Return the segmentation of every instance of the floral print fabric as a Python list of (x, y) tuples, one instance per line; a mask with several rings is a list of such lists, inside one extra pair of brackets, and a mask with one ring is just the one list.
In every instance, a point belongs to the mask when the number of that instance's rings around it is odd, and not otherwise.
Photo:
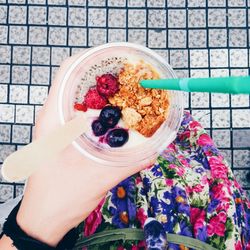
[[(161, 223), (166, 233), (173, 233), (196, 238), (211, 245), (217, 249), (245, 249), (250, 250), (250, 203), (233, 175), (231, 170), (211, 139), (199, 123), (192, 118), (190, 114), (186, 112), (179, 131), (175, 141), (164, 150), (154, 165), (123, 181), (109, 192), (99, 205), (85, 221), (84, 230), (84, 235), (88, 236), (96, 232), (118, 228), (142, 228), (147, 218), (152, 217)], [(98, 249), (145, 249), (147, 240), (136, 242), (114, 242), (110, 245), (103, 245)], [(188, 249), (183, 246), (168, 243), (168, 249)]]

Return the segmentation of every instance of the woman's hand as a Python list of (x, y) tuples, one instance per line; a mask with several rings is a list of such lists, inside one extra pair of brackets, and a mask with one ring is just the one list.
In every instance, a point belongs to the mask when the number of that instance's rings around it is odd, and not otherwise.
[[(76, 226), (87, 217), (100, 201), (104, 197), (105, 193), (117, 184), (122, 180), (146, 167), (147, 166), (133, 166), (124, 168), (104, 167), (86, 158), (71, 145), (70, 145), (54, 158), (36, 171), (28, 180), (21, 206), (17, 216), (17, 221), (20, 227), (29, 235), (52, 246), (56, 246), (57, 244), (70, 229)], [(49, 96), (45, 104), (40, 112), (36, 122), (34, 139), (41, 137), (56, 129), (60, 125), (57, 107), (58, 90), (65, 72), (74, 60), (82, 54), (79, 54), (75, 56), (67, 59), (60, 68), (51, 87)], [(150, 161), (145, 165), (151, 165)]]

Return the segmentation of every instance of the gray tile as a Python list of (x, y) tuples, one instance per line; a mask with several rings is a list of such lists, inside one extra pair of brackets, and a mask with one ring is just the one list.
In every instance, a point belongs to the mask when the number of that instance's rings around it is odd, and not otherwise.
[(242, 9), (229, 9), (228, 12), (228, 26), (231, 27), (245, 27), (246, 25), (246, 10)]
[(240, 69), (235, 68), (230, 70), (231, 76), (248, 76), (249, 72), (248, 68), (238, 68)]
[(84, 8), (71, 7), (69, 8), (68, 21), (68, 25), (73, 26), (85, 26), (86, 24), (86, 9)]
[(232, 121), (233, 127), (237, 128), (240, 127), (248, 127), (249, 129), (250, 125), (250, 110), (246, 109), (247, 110), (243, 110), (237, 109), (239, 110), (232, 110)]
[(128, 12), (128, 27), (137, 27), (135, 28), (142, 27), (146, 27), (146, 11), (144, 10), (133, 9), (129, 9)]
[(28, 0), (28, 3), (31, 4), (42, 5), (46, 3), (46, 0)]
[(206, 5), (206, 0), (189, 0), (188, 3), (188, 7), (205, 7)]
[(1, 55), (0, 59), (0, 63), (2, 63), (6, 64), (10, 63), (11, 52), (11, 48), (10, 46), (0, 45), (0, 55)]
[(206, 30), (198, 29), (200, 30), (190, 30), (188, 31), (189, 37), (189, 41), (188, 46), (192, 48), (202, 48), (206, 47), (207, 39), (207, 34)]
[(227, 94), (221, 94), (217, 93), (215, 94), (211, 94), (211, 101), (212, 107), (229, 107), (229, 95)]
[(89, 32), (89, 40), (88, 42), (89, 46), (95, 46), (100, 45), (106, 43), (106, 29), (90, 29)]
[(32, 48), (32, 64), (49, 65), (50, 63), (50, 48), (48, 47), (37, 47), (37, 46)]
[(168, 28), (185, 28), (186, 26), (186, 11), (184, 10), (174, 10), (170, 9), (172, 10), (168, 10)]
[(108, 34), (109, 43), (110, 42), (125, 42), (126, 40), (126, 30), (122, 29), (109, 29)]
[(211, 49), (210, 52), (210, 66), (213, 67), (228, 67), (228, 50), (226, 49)]
[(204, 28), (206, 25), (206, 14), (205, 9), (189, 9), (188, 12), (188, 26), (191, 27), (195, 27)]
[(128, 0), (128, 6), (131, 7), (144, 7), (145, 6), (145, 2), (147, 1), (143, 0)]
[(210, 128), (210, 110), (193, 110), (192, 113), (193, 117), (205, 128)]
[(12, 69), (12, 83), (23, 84), (28, 84), (30, 80), (30, 67), (26, 66), (13, 66)]
[(166, 31), (164, 30), (149, 30), (148, 35), (149, 39), (148, 42), (148, 46), (151, 48), (165, 48), (166, 46)]
[(31, 47), (27, 46), (13, 46), (13, 62), (17, 64), (30, 64)]
[(212, 134), (213, 134), (213, 140), (216, 146), (216, 147), (221, 148), (230, 148), (230, 130), (214, 130)]
[(184, 0), (168, 0), (167, 2), (167, 6), (170, 7), (185, 7), (186, 3), (186, 1)]
[(165, 7), (165, 5), (166, 1), (164, 0), (157, 0), (159, 1), (151, 0), (147, 0), (147, 6), (150, 7)]
[(237, 148), (238, 147), (246, 147), (250, 148), (250, 139), (249, 141), (250, 135), (250, 129), (243, 130), (239, 130), (235, 129), (233, 131), (233, 147)]
[(106, 25), (106, 9), (98, 8), (100, 9), (94, 8), (90, 8), (88, 14), (88, 24), (91, 28), (91, 26), (98, 27), (105, 27)]
[(105, 1), (101, 0), (88, 0), (88, 5), (91, 6), (105, 6)]
[(188, 51), (186, 50), (170, 50), (170, 63), (173, 68), (187, 68), (188, 66)]
[(220, 152), (224, 158), (227, 162), (229, 167), (232, 168), (231, 163), (232, 156), (231, 155), (231, 150), (227, 150), (223, 149), (225, 150), (220, 150)]
[(167, 62), (169, 61), (169, 54), (168, 50), (164, 50), (160, 49), (162, 50), (153, 50), (159, 55)]
[(208, 50), (204, 49), (205, 50), (199, 49), (201, 50), (191, 50), (190, 53), (190, 66), (193, 68), (204, 68), (208, 67)]
[(33, 66), (32, 69), (32, 84), (40, 84), (49, 85), (50, 83), (49, 78), (50, 68), (48, 67), (37, 66)]
[(16, 105), (16, 112), (15, 114), (16, 118), (16, 122), (18, 123), (25, 124), (33, 124), (34, 120), (34, 106), (30, 105)]
[(209, 94), (207, 93), (197, 93), (193, 92), (195, 93), (191, 93), (191, 102), (192, 108), (205, 108), (209, 106)]
[(52, 45), (66, 45), (67, 29), (63, 27), (50, 27), (49, 30), (49, 44)]
[(8, 122), (6, 123), (14, 122), (14, 105), (6, 104), (0, 104), (0, 122)]
[(9, 83), (10, 77), (10, 66), (8, 65), (0, 65), (0, 83)]
[(69, 35), (68, 33), (69, 39), (69, 45), (74, 46), (85, 46), (86, 44), (86, 29), (84, 28), (69, 28)]
[(126, 5), (126, 0), (108, 0), (108, 6), (123, 7)]
[(29, 24), (46, 24), (46, 17), (47, 11), (46, 7), (38, 6), (40, 7), (34, 6), (29, 6), (29, 18), (28, 20)]
[(249, 167), (250, 163), (250, 151), (248, 150), (235, 150), (233, 151), (234, 161), (234, 167), (244, 168)]
[(12, 24), (25, 24), (26, 22), (27, 11), (27, 7), (25, 6), (11, 6), (10, 4), (9, 9), (9, 23)]
[(7, 42), (8, 27), (6, 26), (0, 25), (0, 43), (6, 44)]
[(86, 0), (68, 0), (68, 4), (71, 6), (86, 6)]
[(0, 143), (0, 162), (3, 162), (6, 158), (8, 156), (15, 151), (15, 146), (13, 145), (1, 145)]
[(28, 93), (28, 86), (16, 85), (12, 85), (10, 86), (9, 95), (9, 99), (10, 103), (27, 103)]
[(208, 6), (211, 7), (222, 7), (226, 6), (226, 0), (209, 0), (208, 2)]
[(225, 77), (229, 76), (229, 70), (227, 69), (211, 69), (211, 77)]
[(225, 27), (226, 25), (226, 10), (224, 9), (208, 9), (208, 26), (211, 27)]
[(6, 84), (0, 84), (0, 103), (2, 103), (7, 102), (8, 90), (8, 85)]
[(247, 178), (247, 174), (250, 172), (247, 170), (234, 170), (233, 172), (236, 179), (243, 188), (250, 187), (250, 184)]
[(30, 86), (30, 90), (29, 101), (30, 104), (44, 104), (45, 101), (48, 95), (48, 87), (44, 86)]
[(10, 26), (10, 37), (9, 42), (12, 44), (26, 44), (27, 42), (27, 27), (25, 26)]
[(209, 32), (209, 46), (212, 47), (226, 47), (227, 45), (227, 30), (225, 29), (209, 29), (208, 34)]
[(142, 29), (141, 30), (139, 29), (135, 30), (133, 29), (129, 29), (128, 32), (128, 41), (132, 43), (135, 43), (140, 44), (146, 46), (146, 30)]
[(228, 0), (228, 6), (231, 7), (241, 7), (239, 6), (245, 7), (246, 5), (246, 0)]
[(124, 9), (109, 9), (108, 14), (108, 23), (109, 27), (125, 27), (126, 25), (126, 10)]
[(187, 31), (185, 30), (170, 30), (169, 28), (168, 33), (168, 48), (186, 48), (187, 46)]
[(208, 69), (191, 69), (190, 72), (190, 77), (195, 78), (205, 78), (209, 77), (209, 73)]
[(0, 184), (0, 202), (5, 202), (11, 199), (12, 197), (13, 199), (13, 190), (15, 188), (11, 185), (6, 185)]
[(0, 143), (2, 142), (6, 143), (10, 142), (10, 136), (11, 130), (11, 126), (6, 124), (0, 124)]
[(7, 22), (7, 6), (0, 6), (0, 23), (2, 24), (6, 24)]
[(23, 195), (24, 187), (25, 186), (17, 185), (16, 188), (16, 197)]
[(18, 125), (13, 125), (12, 136), (12, 142), (15, 143), (27, 144), (30, 143), (30, 126)]
[(43, 27), (31, 26), (29, 28), (29, 44), (36, 45), (45, 45), (47, 42), (47, 27)]
[(52, 65), (60, 65), (68, 56), (69, 58), (69, 48), (59, 47), (53, 47), (52, 50)]
[(247, 49), (231, 49), (230, 52), (230, 66), (233, 67), (248, 67), (248, 53)]
[(66, 4), (66, 0), (48, 0), (48, 4), (51, 5), (65, 5)]
[(166, 28), (166, 10), (149, 10), (148, 13), (148, 27), (151, 28)]
[(232, 107), (248, 107), (249, 105), (249, 95), (246, 95), (242, 94), (240, 95), (232, 95), (231, 98), (231, 103)]
[(225, 110), (227, 109), (223, 110), (212, 110), (212, 124), (213, 128), (229, 128), (230, 126), (230, 114), (229, 110)]

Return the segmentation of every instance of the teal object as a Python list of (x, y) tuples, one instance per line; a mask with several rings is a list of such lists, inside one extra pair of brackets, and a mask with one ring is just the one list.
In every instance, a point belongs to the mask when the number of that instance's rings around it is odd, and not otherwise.
[(142, 87), (149, 88), (161, 89), (172, 90), (179, 90), (189, 92), (204, 92), (217, 93), (240, 94), (250, 94), (250, 77), (248, 76), (246, 77), (231, 77), (209, 78), (182, 78), (178, 79), (174, 78), (166, 79), (146, 80), (142, 80), (140, 83)]

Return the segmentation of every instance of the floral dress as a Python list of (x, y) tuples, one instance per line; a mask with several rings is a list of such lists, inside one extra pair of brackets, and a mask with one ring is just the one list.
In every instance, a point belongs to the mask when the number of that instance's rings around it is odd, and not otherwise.
[[(208, 135), (198, 122), (193, 119), (190, 114), (186, 112), (177, 136), (174, 142), (167, 147), (158, 158), (154, 165), (125, 180), (108, 192), (100, 204), (89, 216), (85, 221), (83, 231), (84, 236), (89, 236), (95, 233), (118, 228), (144, 228), (144, 224), (147, 218), (154, 218), (161, 226), (165, 233), (172, 233), (191, 237), (207, 243), (217, 249), (245, 249), (250, 250), (250, 203), (241, 187), (235, 179), (229, 166)], [(150, 248), (149, 243), (146, 237), (144, 241), (117, 241), (102, 245), (94, 249), (141, 249)], [(163, 247), (157, 247), (151, 249), (189, 249), (181, 245), (169, 243)], [(159, 245), (163, 241), (158, 240)]]

